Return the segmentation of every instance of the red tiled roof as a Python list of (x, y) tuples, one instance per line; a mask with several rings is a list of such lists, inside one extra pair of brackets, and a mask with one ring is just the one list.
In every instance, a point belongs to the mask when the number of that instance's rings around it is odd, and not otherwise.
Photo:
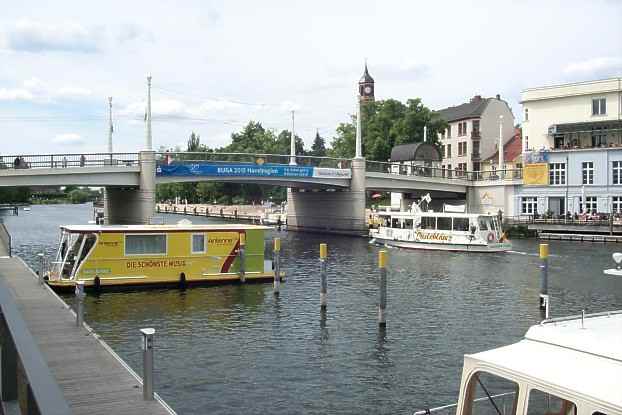
[[(513, 137), (504, 144), (503, 148), (505, 161), (513, 161), (522, 154), (522, 140), (521, 133), (520, 129), (515, 129), (515, 133)], [(498, 150), (492, 155), (484, 161), (489, 161), (493, 162), (498, 161)]]

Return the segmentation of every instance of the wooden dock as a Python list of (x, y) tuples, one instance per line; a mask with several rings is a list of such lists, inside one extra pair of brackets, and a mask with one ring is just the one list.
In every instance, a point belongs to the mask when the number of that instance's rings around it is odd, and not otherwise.
[[(16, 257), (1, 257), (0, 262), (0, 277), (11, 292), (27, 326), (52, 374), (61, 389), (70, 408), (72, 414), (99, 415), (120, 414), (156, 414), (168, 415), (176, 413), (156, 395), (156, 399), (149, 401), (143, 400), (142, 391), (142, 381), (122, 359), (86, 325), (77, 328), (75, 313), (46, 285), (39, 285), (36, 275), (22, 260)], [(136, 332), (138, 340), (141, 333)]]

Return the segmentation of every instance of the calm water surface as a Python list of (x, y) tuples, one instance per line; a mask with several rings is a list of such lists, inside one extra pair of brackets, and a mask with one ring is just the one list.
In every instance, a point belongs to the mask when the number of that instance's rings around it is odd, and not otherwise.
[[(89, 295), (86, 302), (86, 320), (139, 374), (142, 370), (139, 328), (156, 328), (156, 389), (179, 414), (273, 413), (408, 414), (416, 410), (456, 401), (463, 355), (518, 341), (529, 326), (540, 320), (538, 305), (539, 272), (536, 240), (514, 240), (514, 254), (471, 254), (390, 250), (388, 293), (388, 323), (386, 333), (379, 333), (376, 321), (377, 279), (376, 261), (378, 248), (359, 238), (281, 232), (283, 247), (282, 262), (290, 277), (275, 300), (270, 284), (197, 288), (107, 293), (98, 296)], [(622, 246), (551, 241), (550, 290), (553, 316), (620, 308), (622, 304), (622, 281), (602, 276), (602, 270), (611, 266), (610, 254)], [(13, 236), (15, 251), (32, 265), (38, 252), (55, 253), (59, 225), (85, 223), (91, 218), (91, 207), (86, 205), (33, 206), (31, 211), (4, 218)], [(329, 244), (329, 305), (325, 320), (321, 318), (319, 306), (318, 245), (321, 241)], [(169, 214), (164, 220), (172, 223), (183, 217)], [(206, 218), (190, 218), (196, 223), (206, 223)]]

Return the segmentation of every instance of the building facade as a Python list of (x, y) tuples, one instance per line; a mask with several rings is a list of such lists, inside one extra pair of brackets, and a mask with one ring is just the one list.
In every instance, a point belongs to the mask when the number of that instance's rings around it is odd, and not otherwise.
[(528, 89), (522, 92), (522, 101), (525, 119), (523, 125), (524, 167), (524, 178), (523, 187), (515, 199), (515, 211), (522, 215), (546, 215), (554, 217), (569, 214), (622, 212), (622, 101), (621, 78), (610, 79)]
[(479, 95), (475, 95), (469, 102), (453, 107), (443, 109), (437, 112), (448, 124), (448, 128), (439, 135), (443, 158), (442, 163), (442, 168), (447, 170), (447, 175), (461, 175), (468, 171), (482, 171), (481, 162), (489, 157), (497, 150), (499, 141), (500, 125), (504, 144), (511, 139), (514, 133), (514, 117), (508, 104), (498, 95), (494, 98), (483, 98)]

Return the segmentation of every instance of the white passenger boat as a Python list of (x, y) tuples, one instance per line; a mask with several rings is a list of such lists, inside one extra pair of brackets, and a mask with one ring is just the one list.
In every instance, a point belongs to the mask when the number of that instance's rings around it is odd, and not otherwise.
[(523, 340), (510, 345), (470, 355), (465, 355), (458, 403), (416, 412), (415, 415), (433, 414), (472, 415), (478, 414), (495, 415), (622, 415), (622, 311), (617, 311), (546, 320), (528, 330)]
[(378, 212), (376, 220), (378, 227), (369, 231), (372, 241), (377, 243), (404, 248), (435, 250), (481, 252), (501, 252), (510, 250), (512, 246), (503, 233), (498, 219), (495, 215), (446, 212), (423, 211), (420, 206), (423, 201), (427, 203), (431, 200), (427, 194), (418, 204), (413, 203), (410, 211), (399, 212), (395, 211)]

